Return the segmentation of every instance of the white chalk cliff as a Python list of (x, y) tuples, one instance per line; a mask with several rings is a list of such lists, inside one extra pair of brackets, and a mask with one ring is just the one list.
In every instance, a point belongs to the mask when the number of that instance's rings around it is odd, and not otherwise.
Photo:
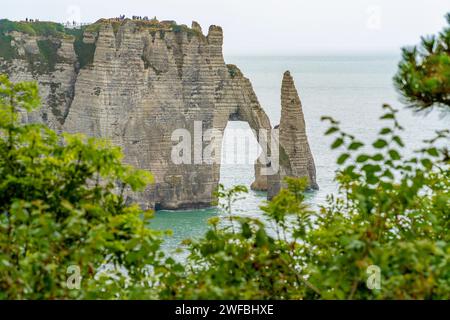
[[(247, 121), (257, 133), (260, 129), (272, 130), (270, 121), (259, 103), (249, 80), (245, 78), (236, 66), (226, 64), (222, 53), (223, 35), (221, 27), (211, 26), (206, 37), (196, 22), (190, 28), (169, 22), (103, 19), (83, 29), (80, 36), (73, 32), (64, 36), (27, 34), (19, 31), (11, 31), (2, 35), (9, 39), (13, 55), (0, 57), (0, 72), (8, 74), (13, 81), (35, 80), (39, 83), (43, 107), (23, 120), (30, 122), (43, 122), (57, 131), (80, 132), (92, 136), (110, 138), (113, 143), (122, 147), (126, 162), (139, 168), (151, 171), (156, 181), (142, 194), (130, 196), (131, 200), (137, 201), (145, 206), (168, 209), (190, 208), (209, 206), (215, 201), (213, 193), (219, 182), (220, 164), (174, 164), (171, 159), (171, 151), (175, 143), (170, 139), (173, 131), (180, 128), (189, 129), (194, 139), (194, 121), (201, 121), (203, 132), (209, 129), (224, 130), (229, 120)], [(261, 165), (255, 165), (256, 179), (252, 187), (261, 190), (268, 190), (269, 196), (274, 195), (282, 185), (281, 180), (284, 176), (306, 176), (311, 187), (316, 188), (314, 161), (308, 144), (302, 107), (291, 76), (288, 72), (283, 77), (280, 131), (279, 139), (282, 155), (280, 172), (268, 177), (260, 175)], [(202, 147), (207, 146), (209, 142), (203, 140)], [(220, 144), (217, 156), (220, 160)]]

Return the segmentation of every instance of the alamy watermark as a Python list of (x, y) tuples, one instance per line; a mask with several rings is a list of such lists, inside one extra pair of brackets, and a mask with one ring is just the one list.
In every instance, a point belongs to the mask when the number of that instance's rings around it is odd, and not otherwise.
[(367, 6), (366, 13), (367, 14), (366, 27), (370, 30), (380, 30), (382, 26), (382, 10), (381, 6), (376, 5), (372, 5), (368, 7)]
[(371, 265), (366, 269), (366, 274), (367, 272), (368, 276), (366, 283), (368, 289), (373, 290), (380, 290), (381, 288), (381, 269), (379, 266), (375, 265)]
[(79, 290), (81, 287), (81, 279), (82, 281), (81, 271), (80, 267), (76, 265), (71, 265), (67, 267), (66, 274), (68, 274), (68, 277), (66, 281), (67, 288), (73, 290)]
[[(220, 130), (212, 128), (203, 130), (203, 121), (194, 121), (192, 131), (185, 128), (179, 128), (173, 131), (171, 135), (171, 140), (173, 143), (171, 153), (171, 162), (178, 165), (185, 164), (205, 165), (218, 164), (230, 165), (241, 164), (254, 164), (255, 157), (261, 166), (260, 175), (272, 175), (277, 173), (279, 169), (279, 129), (274, 129), (270, 130), (266, 129), (259, 129), (258, 131), (250, 129), (228, 129), (224, 132)], [(222, 146), (224, 140), (228, 142)]]

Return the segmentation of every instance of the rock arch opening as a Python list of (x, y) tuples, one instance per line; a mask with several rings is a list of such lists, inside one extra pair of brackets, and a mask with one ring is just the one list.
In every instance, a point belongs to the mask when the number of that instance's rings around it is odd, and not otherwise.
[(256, 137), (249, 124), (245, 121), (235, 120), (231, 119), (227, 124), (223, 134), (220, 163), (220, 178), (219, 182), (226, 187), (230, 187), (239, 184), (244, 185), (250, 188), (255, 179), (255, 172), (254, 165), (261, 151)]

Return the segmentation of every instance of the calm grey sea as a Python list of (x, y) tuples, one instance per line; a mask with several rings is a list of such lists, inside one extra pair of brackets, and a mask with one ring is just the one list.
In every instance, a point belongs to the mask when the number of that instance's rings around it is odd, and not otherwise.
[[(405, 129), (403, 136), (407, 150), (417, 149), (423, 140), (432, 136), (435, 130), (450, 128), (450, 116), (443, 118), (436, 110), (427, 116), (413, 115), (410, 110), (405, 109), (393, 86), (392, 78), (396, 71), (396, 67), (400, 57), (395, 55), (384, 55), (372, 56), (353, 55), (323, 56), (298, 56), (280, 57), (258, 56), (226, 56), (226, 62), (236, 64), (251, 81), (261, 104), (270, 118), (272, 126), (279, 124), (280, 112), (280, 94), (282, 75), (288, 69), (292, 74), (303, 105), (309, 141), (315, 160), (317, 172), (317, 181), (321, 190), (308, 194), (308, 201), (313, 207), (324, 203), (327, 194), (336, 192), (336, 185), (333, 179), (336, 168), (336, 158), (338, 153), (330, 150), (331, 138), (323, 136), (328, 126), (319, 120), (324, 115), (332, 116), (341, 122), (341, 127), (364, 141), (372, 141), (382, 124), (378, 119), (382, 111), (381, 107), (384, 102), (400, 109), (399, 118)], [(152, 223), (153, 228), (173, 230), (174, 236), (167, 239), (164, 245), (167, 250), (175, 249), (182, 239), (202, 235), (207, 228), (206, 219), (216, 215), (222, 215), (218, 209), (206, 209), (187, 211), (158, 211)], [(253, 164), (251, 156), (248, 163), (223, 165), (221, 169), (221, 182), (226, 186), (241, 184), (249, 186), (254, 178)], [(258, 207), (265, 198), (264, 192), (251, 192), (235, 205), (235, 212), (241, 215), (260, 217), (261, 213)], [(248, 128), (248, 124), (240, 122), (230, 122), (225, 132)], [(224, 153), (234, 150), (234, 140), (225, 138), (223, 145)], [(244, 152), (238, 149), (238, 154), (242, 156)], [(256, 139), (249, 142), (256, 145)]]

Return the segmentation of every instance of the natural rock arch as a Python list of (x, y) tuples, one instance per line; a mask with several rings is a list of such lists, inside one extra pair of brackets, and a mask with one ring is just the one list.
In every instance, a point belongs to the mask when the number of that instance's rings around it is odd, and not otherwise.
[[(194, 23), (192, 28), (177, 25), (170, 21), (163, 22), (102, 19), (84, 30), (82, 42), (91, 49), (89, 59), (81, 58), (75, 48), (79, 48), (81, 39), (66, 37), (59, 39), (58, 60), (53, 69), (38, 74), (27, 68), (29, 64), (27, 50), (38, 48), (37, 41), (41, 41), (45, 36), (25, 35), (19, 32), (11, 33), (18, 53), (25, 52), (10, 59), (0, 59), (0, 71), (8, 73), (13, 81), (34, 80), (38, 81), (41, 91), (43, 107), (39, 112), (30, 116), (27, 121), (42, 122), (59, 131), (79, 132), (94, 136), (107, 138), (123, 149), (126, 163), (152, 171), (156, 182), (141, 194), (130, 194), (130, 199), (150, 207), (173, 209), (210, 206), (214, 201), (213, 193), (219, 181), (220, 164), (175, 164), (171, 162), (172, 134), (176, 129), (185, 128), (194, 136), (196, 122), (200, 121), (202, 130), (215, 129), (223, 132), (230, 118), (245, 121), (257, 132), (263, 129), (270, 132), (271, 128), (270, 121), (260, 105), (250, 82), (235, 65), (225, 65), (222, 53), (223, 33), (219, 26), (210, 26), (207, 36), (203, 35), (198, 24)], [(255, 165), (256, 173), (255, 189), (269, 190), (269, 196), (274, 195), (281, 186), (280, 181), (286, 175), (308, 174), (311, 186), (315, 186), (315, 173), (311, 170), (296, 170), (294, 166), (314, 167), (303, 127), (291, 122), (286, 128), (281, 120), (280, 143), (283, 154), (280, 173), (268, 177), (260, 175), (261, 165)], [(288, 140), (297, 138), (296, 130), (300, 130), (301, 144), (308, 151), (304, 155), (290, 151)], [(304, 116), (294, 111), (294, 117)], [(296, 161), (306, 154), (306, 160)], [(89, 62), (80, 64), (81, 59)]]

